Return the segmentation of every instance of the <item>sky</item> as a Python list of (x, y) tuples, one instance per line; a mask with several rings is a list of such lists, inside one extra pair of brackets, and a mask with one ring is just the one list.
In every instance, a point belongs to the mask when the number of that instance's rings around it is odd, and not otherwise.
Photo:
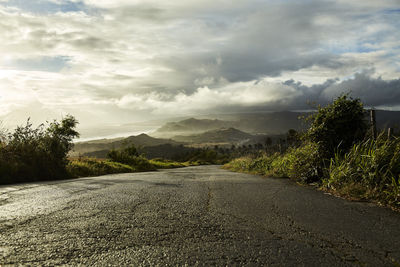
[(0, 121), (8, 127), (24, 124), (29, 116), (34, 121), (56, 120), (70, 113), (79, 120), (81, 128), (94, 129), (109, 125), (120, 125), (142, 121), (205, 114), (310, 109), (309, 102), (325, 104), (341, 94), (348, 93), (362, 100), (369, 107), (400, 110), (400, 0), (306, 0), (302, 1), (282, 0), (167, 0), (0, 0)]

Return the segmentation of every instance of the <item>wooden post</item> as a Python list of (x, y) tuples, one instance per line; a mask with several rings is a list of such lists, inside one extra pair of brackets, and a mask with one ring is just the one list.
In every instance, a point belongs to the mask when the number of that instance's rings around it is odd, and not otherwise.
[(372, 136), (374, 139), (374, 141), (377, 137), (376, 119), (376, 111), (372, 109), (370, 111), (370, 116), (371, 126)]
[(393, 133), (393, 129), (389, 127), (388, 130), (388, 139), (390, 139)]

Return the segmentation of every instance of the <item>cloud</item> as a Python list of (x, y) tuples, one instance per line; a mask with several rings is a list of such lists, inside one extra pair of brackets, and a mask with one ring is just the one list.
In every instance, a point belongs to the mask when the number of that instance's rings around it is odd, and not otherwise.
[[(228, 112), (270, 109), (305, 109), (307, 100), (325, 102), (344, 91), (352, 91), (354, 95), (363, 98), (369, 105), (396, 106), (399, 102), (397, 90), (400, 68), (400, 42), (398, 1), (294, 1), (251, 0), (229, 1), (224, 0), (184, 1), (72, 0), (34, 1), (28, 5), (21, 5), (21, 1), (11, 0), (6, 2), (0, 0), (0, 52), (3, 56), (0, 60), (0, 112), (3, 119), (18, 111), (19, 117), (35, 113), (38, 119), (48, 118), (33, 110), (54, 110), (46, 114), (75, 114), (85, 124), (117, 121), (125, 122), (200, 112)], [(377, 90), (381, 90), (378, 97), (373, 96)], [(364, 70), (375, 70), (368, 74)]]
[[(204, 114), (209, 113), (210, 110), (222, 112), (232, 112), (244, 110), (251, 111), (262, 111), (283, 110), (289, 107), (293, 110), (300, 109), (310, 109), (309, 103), (314, 102), (322, 104), (326, 104), (330, 102), (335, 98), (346, 92), (355, 98), (359, 98), (368, 106), (384, 106), (388, 107), (400, 105), (400, 79), (385, 81), (380, 78), (371, 78), (372, 72), (356, 73), (353, 78), (342, 81), (338, 79), (331, 79), (327, 80), (323, 83), (310, 86), (304, 85), (300, 81), (289, 80), (280, 83), (276, 82), (274, 83), (263, 80), (256, 82), (245, 82), (231, 83), (223, 87), (212, 90), (208, 87), (198, 87), (193, 94), (189, 95), (181, 93), (170, 99), (163, 98), (163, 96), (158, 94), (152, 93), (146, 95), (130, 94), (124, 96), (116, 101), (117, 106), (124, 109), (143, 110), (156, 114), (170, 114), (175, 115), (178, 106), (180, 112), (192, 114), (197, 113)], [(377, 92), (381, 93), (377, 97)]]
[(348, 92), (357, 97), (361, 99), (366, 105), (371, 106), (384, 106), (388, 107), (400, 105), (400, 79), (395, 79), (386, 81), (379, 77), (375, 79), (370, 77), (371, 76), (364, 72), (365, 73), (356, 73), (353, 79), (349, 79), (342, 82), (338, 84), (333, 84), (323, 90), (323, 97), (328, 100), (330, 100), (336, 97), (343, 92)]

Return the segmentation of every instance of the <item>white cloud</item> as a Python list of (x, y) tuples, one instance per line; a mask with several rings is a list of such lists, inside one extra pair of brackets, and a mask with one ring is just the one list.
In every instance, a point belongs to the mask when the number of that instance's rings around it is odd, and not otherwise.
[[(400, 71), (400, 44), (398, 1), (259, 1), (210, 1), (177, 1), (85, 0), (83, 10), (39, 14), (0, 4), (0, 52), (3, 56), (0, 60), (0, 118), (12, 117), (18, 111), (18, 119), (35, 113), (39, 120), (55, 114), (73, 113), (84, 123), (91, 123), (116, 120), (123, 122), (168, 115), (184, 115), (181, 113), (231, 111), (262, 106), (281, 109), (289, 109), (313, 97), (318, 98), (317, 89), (328, 80), (338, 77), (340, 81), (352, 79), (355, 74), (369, 68), (375, 71), (364, 81), (377, 85), (374, 80), (380, 77), (385, 81), (398, 79)], [(283, 83), (290, 79), (302, 82), (301, 87)], [(52, 68), (41, 68), (40, 64), (49, 64), (50, 61), (57, 65)], [(47, 110), (46, 115), (40, 115), (37, 110)], [(67, 1), (53, 0), (54, 3), (65, 4)]]
[(273, 83), (261, 81), (257, 83), (251, 82), (241, 82), (235, 83), (216, 89), (211, 89), (207, 87), (199, 87), (193, 94), (189, 95), (182, 93), (177, 94), (174, 98), (167, 100), (161, 98), (163, 97), (157, 94), (139, 95), (130, 94), (123, 96), (116, 104), (122, 108), (138, 110), (147, 110), (157, 114), (163, 114), (167, 113), (172, 115), (176, 114), (177, 109), (181, 112), (194, 113), (198, 112), (203, 113), (217, 109), (226, 109), (238, 107), (249, 107), (274, 104), (278, 101), (287, 103), (292, 101), (303, 93), (294, 88), (280, 83)]

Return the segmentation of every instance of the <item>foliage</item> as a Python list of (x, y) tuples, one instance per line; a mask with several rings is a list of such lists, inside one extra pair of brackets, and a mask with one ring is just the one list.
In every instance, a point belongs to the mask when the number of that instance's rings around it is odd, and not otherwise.
[(149, 160), (142, 156), (140, 156), (137, 150), (134, 145), (131, 145), (127, 147), (119, 150), (112, 150), (107, 154), (108, 158), (112, 161), (117, 162), (128, 165), (132, 167), (136, 170), (141, 171), (156, 170), (155, 166), (150, 163)]
[(364, 139), (367, 129), (367, 124), (365, 120), (365, 111), (362, 102), (358, 99), (353, 99), (347, 95), (342, 95), (336, 99), (330, 104), (324, 107), (318, 106), (318, 112), (308, 118), (312, 123), (306, 135), (306, 139), (319, 144), (319, 152), (321, 156), (327, 159), (333, 157), (336, 150), (338, 150), (345, 152), (354, 144)]
[(334, 100), (332, 104), (330, 104), (325, 107), (318, 107), (318, 112), (308, 118), (312, 122), (310, 127), (304, 137), (302, 144), (300, 138), (301, 135), (294, 130), (289, 130), (286, 136), (287, 144), (288, 149), (286, 151), (280, 146), (281, 153), (266, 155), (253, 159), (249, 158), (245, 159), (241, 158), (228, 164), (228, 168), (253, 172), (269, 175), (290, 177), (295, 180), (308, 183), (318, 181), (327, 176), (330, 158), (334, 156), (335, 151), (340, 154), (346, 153), (350, 149), (352, 145), (364, 139), (367, 128), (367, 125), (364, 119), (365, 115), (363, 105), (359, 99), (353, 99), (343, 95)]
[(196, 165), (213, 164), (224, 164), (228, 162), (232, 159), (232, 153), (230, 153), (228, 149), (226, 150), (217, 146), (213, 149), (207, 148), (192, 148), (182, 153), (177, 153), (171, 158), (175, 161), (182, 162), (189, 162)]
[(300, 135), (297, 131), (293, 129), (289, 129), (286, 135), (286, 139), (289, 147), (298, 146), (300, 143)]
[(74, 159), (69, 162), (67, 166), (67, 170), (70, 177), (75, 178), (79, 177), (98, 176), (107, 174), (122, 173), (132, 172), (136, 170), (128, 165), (110, 161), (101, 160), (90, 158), (83, 158), (81, 159)]
[(8, 183), (40, 180), (61, 179), (67, 177), (66, 165), (68, 164), (67, 155), (72, 146), (72, 139), (80, 135), (74, 129), (78, 123), (73, 116), (67, 116), (59, 122), (55, 121), (51, 123), (46, 127), (43, 124), (34, 129), (29, 119), (25, 126), (18, 126), (13, 133), (8, 133), (0, 148), (0, 183)]
[(372, 139), (356, 144), (344, 155), (337, 153), (331, 162), (329, 170), (329, 177), (324, 180), (324, 185), (328, 188), (346, 195), (352, 196), (365, 199), (378, 199), (385, 203), (400, 205), (400, 187), (399, 183), (400, 173), (400, 139), (396, 138), (388, 140), (386, 136), (381, 134), (376, 141)]
[(131, 145), (127, 147), (119, 150), (112, 150), (107, 154), (108, 158), (112, 161), (117, 162), (131, 166), (135, 171), (144, 171), (155, 170), (159, 167), (163, 168), (178, 167), (178, 165), (171, 162), (170, 163), (155, 161), (157, 160), (150, 161), (145, 157), (140, 155), (134, 145)]
[(232, 170), (277, 177), (288, 177), (301, 182), (310, 182), (318, 180), (320, 171), (319, 167), (321, 163), (319, 156), (316, 149), (318, 145), (314, 143), (308, 142), (297, 148), (290, 148), (287, 153), (283, 154), (277, 153), (269, 156), (265, 155), (256, 158), (248, 157), (243, 157), (235, 159), (224, 166), (224, 167)]
[[(291, 146), (285, 153), (265, 154), (256, 158), (248, 157), (236, 159), (225, 165), (226, 168), (237, 171), (241, 171), (266, 175), (285, 176), (300, 182), (322, 182), (322, 188), (326, 189), (344, 196), (373, 200), (393, 206), (400, 207), (400, 138), (396, 137), (389, 138), (383, 133), (376, 139), (365, 139), (367, 127), (364, 117), (363, 105), (358, 99), (354, 100), (345, 95), (338, 98), (331, 104), (323, 108), (319, 107), (318, 113), (311, 117), (312, 124), (299, 146)], [(287, 134), (293, 136), (293, 131)]]
[(284, 157), (278, 153), (276, 153), (270, 156), (264, 155), (260, 157), (255, 158), (250, 156), (246, 156), (235, 159), (224, 165), (224, 168), (236, 171), (249, 173), (258, 174), (269, 176), (283, 177), (287, 177), (286, 168), (284, 167), (286, 163)]
[[(122, 173), (128, 173), (142, 171), (149, 171), (157, 169), (162, 169), (177, 168), (187, 166), (189, 165), (186, 163), (180, 163), (172, 161), (162, 159), (158, 159), (148, 160), (142, 157), (138, 157), (135, 162), (134, 165), (130, 165), (112, 161), (110, 160), (104, 160), (93, 158), (81, 158), (71, 159), (68, 164), (67, 168), (69, 176), (75, 178), (80, 177), (97, 176), (109, 174)], [(136, 163), (140, 160), (146, 163)]]
[(321, 156), (319, 153), (319, 144), (312, 142), (304, 142), (300, 147), (296, 148), (290, 148), (284, 156), (284, 162), (286, 162), (285, 168), (286, 170), (287, 176), (295, 180), (308, 183), (317, 181), (321, 178), (323, 169), (321, 166), (323, 166), (323, 161)]
[(131, 145), (127, 147), (119, 150), (112, 150), (108, 152), (107, 157), (108, 158), (113, 161), (122, 163), (126, 164), (131, 165), (135, 162), (135, 160), (139, 155), (138, 151), (137, 150), (134, 145)]
[(150, 164), (152, 164), (155, 168), (160, 169), (164, 169), (177, 168), (182, 167), (189, 166), (189, 163), (187, 162), (185, 163), (177, 162), (169, 160), (157, 158), (158, 159), (153, 159), (149, 160)]

